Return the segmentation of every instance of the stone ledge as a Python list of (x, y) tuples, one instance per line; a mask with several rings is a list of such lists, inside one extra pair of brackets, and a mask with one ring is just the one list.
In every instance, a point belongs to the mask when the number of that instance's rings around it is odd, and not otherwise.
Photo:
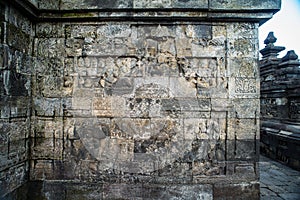
[(180, 21), (188, 21), (225, 22), (257, 22), (262, 24), (273, 16), (273, 11), (263, 12), (253, 12), (238, 13), (229, 11), (225, 12), (215, 11), (205, 11), (201, 10), (197, 11), (191, 10), (180, 11), (172, 10), (152, 11), (146, 10), (110, 11), (95, 10), (81, 11), (76, 12), (64, 11), (57, 12), (47, 11), (41, 13), (37, 19), (39, 22), (68, 21), (82, 22), (83, 21), (136, 21), (157, 21), (161, 22)]
[(181, 3), (177, 0), (172, 1), (168, 4), (162, 4), (144, 1), (140, 2), (130, 1), (126, 7), (120, 7), (121, 3), (117, 0), (112, 3), (105, 6), (99, 5), (91, 0), (70, 2), (63, 1), (60, 5), (52, 5), (47, 7), (46, 4), (34, 4), (27, 0), (12, 0), (4, 3), (12, 5), (18, 9), (32, 20), (41, 22), (50, 21), (97, 21), (101, 20), (106, 21), (173, 21), (199, 21), (199, 20), (212, 22), (213, 21), (233, 22), (242, 21), (252, 21), (262, 24), (273, 16), (277, 12), (280, 10), (281, 2), (280, 0), (275, 0), (259, 1), (255, 0), (242, 2), (234, 0), (224, 2), (219, 0), (214, 0), (209, 2), (206, 0), (201, 0), (185, 3)]

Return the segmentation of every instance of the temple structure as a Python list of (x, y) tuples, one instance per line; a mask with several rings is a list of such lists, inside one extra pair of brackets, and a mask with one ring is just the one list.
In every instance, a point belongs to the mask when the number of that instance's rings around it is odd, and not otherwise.
[(273, 16), (280, 8), (281, 0), (100, 0), (0, 0), (0, 121), (0, 197), (10, 199), (183, 199), (259, 199), (259, 176), (258, 172), (259, 146), (260, 84), (258, 61), (258, 27)]
[(300, 63), (298, 57), (293, 50), (288, 51), (286, 55), (282, 58), (278, 58), (278, 53), (284, 50), (286, 48), (274, 45), (277, 39), (271, 31), (265, 41), (266, 47), (260, 51), (263, 56), (260, 62), (261, 90), (261, 152), (266, 155), (272, 158), (282, 162), (300, 171), (300, 67), (299, 69)]

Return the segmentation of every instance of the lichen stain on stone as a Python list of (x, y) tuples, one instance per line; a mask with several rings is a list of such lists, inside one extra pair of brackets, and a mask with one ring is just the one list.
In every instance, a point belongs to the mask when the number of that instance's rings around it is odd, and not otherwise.
[(96, 0), (85, 0), (85, 4), (92, 6), (95, 6), (101, 8), (113, 8), (117, 5), (118, 1), (119, 0), (100, 0), (102, 1)]
[(99, 14), (95, 13), (89, 12), (91, 13), (65, 13), (61, 16), (64, 18), (71, 18), (86, 17), (97, 17), (98, 15)]

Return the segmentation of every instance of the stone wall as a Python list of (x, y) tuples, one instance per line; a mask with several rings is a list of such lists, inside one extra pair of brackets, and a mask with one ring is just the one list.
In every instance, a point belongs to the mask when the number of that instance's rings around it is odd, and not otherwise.
[(29, 145), (30, 125), (31, 89), (31, 78), (33, 66), (32, 50), (33, 35), (32, 30), (32, 23), (12, 7), (1, 3), (0, 6), (0, 44), (0, 130), (0, 198), (4, 195), (14, 190), (23, 184), (28, 180), (28, 161)]
[(180, 197), (184, 199), (237, 199), (259, 199), (258, 165), (259, 147), (259, 111), (258, 40), (258, 26), (273, 15), (276, 10), (280, 8), (280, 1), (271, 0), (263, 3), (259, 1), (243, 4), (236, 1), (225, 2), (217, 1), (165, 1), (107, 1), (104, 7), (93, 1), (63, 1), (33, 1), (25, 3), (34, 22), (32, 29), (32, 54), (34, 62), (30, 86), (32, 106), (29, 141), (30, 146), (28, 199), (82, 198), (97, 199), (101, 198), (118, 199), (122, 198), (165, 199)]
[[(257, 35), (257, 24), (235, 23), (226, 24), (220, 23), (204, 24), (188, 23), (179, 25), (165, 24), (112, 23), (108, 24), (37, 24), (35, 54), (39, 60), (41, 72), (37, 72), (34, 83), (35, 126), (31, 152), (32, 154), (30, 177), (34, 180), (53, 180), (104, 181), (108, 183), (122, 182), (129, 183), (191, 184), (195, 183), (208, 184), (212, 182), (211, 177), (226, 180), (233, 177), (238, 182), (243, 181), (248, 182), (257, 180), (257, 170), (258, 151), (256, 143), (258, 136), (259, 90), (258, 86), (256, 57), (257, 41), (253, 36)], [(208, 193), (212, 195), (213, 185), (210, 184)], [(226, 51), (226, 46), (231, 46), (232, 50)], [(243, 34), (244, 38), (240, 39), (238, 34)]]

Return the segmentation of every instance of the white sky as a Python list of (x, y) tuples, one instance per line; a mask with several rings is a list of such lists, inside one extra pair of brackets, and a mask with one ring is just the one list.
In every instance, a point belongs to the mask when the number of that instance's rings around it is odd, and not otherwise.
[(281, 53), (280, 53), (279, 57), (283, 57), (288, 50), (295, 50), (296, 54), (300, 57), (300, 0), (282, 0), (282, 5), (281, 10), (274, 15), (274, 17), (264, 24), (259, 28), (259, 38), (260, 50), (266, 46), (263, 42), (267, 36), (270, 31), (273, 31), (275, 36), (277, 39), (276, 46), (283, 46), (287, 49)]

